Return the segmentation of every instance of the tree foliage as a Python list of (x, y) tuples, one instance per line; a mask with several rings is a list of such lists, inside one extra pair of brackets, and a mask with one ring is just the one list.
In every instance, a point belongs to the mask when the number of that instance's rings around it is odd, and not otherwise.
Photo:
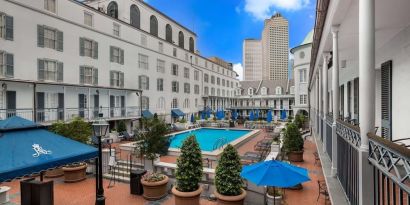
[(299, 128), (303, 128), (305, 123), (305, 119), (306, 120), (304, 115), (301, 114), (297, 114), (295, 117), (294, 121), (295, 125)]
[(285, 150), (289, 152), (296, 151), (302, 151), (303, 149), (304, 141), (298, 128), (294, 123), (288, 123), (286, 128), (284, 131), (284, 146)]
[(121, 122), (120, 120), (117, 128), (117, 131), (120, 133), (126, 131), (127, 131), (125, 123), (122, 119)]
[(200, 148), (198, 143), (194, 135), (191, 135), (184, 141), (181, 150), (181, 154), (177, 160), (176, 181), (176, 187), (178, 191), (185, 192), (191, 192), (197, 190), (199, 187), (199, 183), (202, 177), (203, 172), (202, 163), (202, 157)]
[(155, 155), (159, 154), (162, 155), (166, 155), (168, 150), (169, 144), (168, 138), (165, 136), (168, 131), (168, 128), (165, 122), (161, 120), (155, 116), (151, 119), (144, 119), (146, 118), (141, 119), (143, 124), (146, 129), (146, 132), (139, 132), (137, 136), (137, 140), (138, 148), (139, 153), (144, 156), (148, 159), (153, 160), (158, 156)]
[(88, 143), (91, 135), (92, 135), (92, 129), (91, 125), (87, 122), (86, 122), (81, 118), (74, 118), (71, 122), (67, 123), (60, 121), (53, 123), (49, 128), (49, 130), (57, 134), (64, 136), (82, 143)]
[(216, 168), (215, 183), (217, 191), (220, 194), (230, 196), (236, 196), (241, 194), (242, 180), (240, 175), (242, 168), (240, 162), (240, 158), (236, 149), (232, 145), (228, 144), (228, 145), (224, 150), (222, 154), (218, 164)]

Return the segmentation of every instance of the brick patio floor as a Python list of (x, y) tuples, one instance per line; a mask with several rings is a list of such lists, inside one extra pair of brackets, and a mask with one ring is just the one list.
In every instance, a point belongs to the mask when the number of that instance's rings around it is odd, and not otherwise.
[[(304, 162), (294, 164), (308, 169), (311, 181), (303, 183), (303, 190), (285, 190), (285, 204), (290, 205), (308, 205), (325, 204), (324, 196), (320, 196), (319, 200), (317, 203), (318, 189), (317, 180), (323, 180), (323, 173), (320, 165), (314, 165), (315, 159), (313, 154), (316, 150), (316, 145), (310, 136), (305, 142)], [(93, 205), (95, 202), (95, 179), (91, 177), (81, 182), (75, 183), (64, 183), (61, 178), (54, 179), (54, 193), (55, 205)], [(109, 180), (104, 180), (104, 186), (107, 205), (126, 205), (130, 204), (137, 205), (156, 204), (171, 205), (175, 203), (172, 195), (168, 195), (165, 199), (157, 202), (148, 202), (141, 197), (130, 194), (129, 184), (117, 182), (114, 187), (107, 188)], [(20, 205), (20, 193), (19, 181), (14, 181), (12, 182), (4, 183), (0, 185), (10, 186), (12, 188), (10, 192), (11, 203), (6, 205)], [(262, 130), (261, 133), (237, 149), (240, 155), (241, 155), (248, 151), (253, 151), (253, 148), (257, 141), (258, 141), (264, 137), (266, 133)], [(177, 157), (169, 156), (161, 157), (161, 161), (168, 162), (175, 162)], [(201, 201), (201, 205), (214, 205), (215, 203), (203, 198)], [(326, 204), (331, 204), (328, 200)]]

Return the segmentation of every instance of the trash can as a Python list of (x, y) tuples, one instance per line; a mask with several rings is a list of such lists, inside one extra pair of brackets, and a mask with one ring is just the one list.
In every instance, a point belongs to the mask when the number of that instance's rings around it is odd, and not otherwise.
[(147, 171), (142, 169), (138, 169), (136, 170), (132, 170), (130, 173), (130, 190), (131, 194), (136, 195), (142, 195), (143, 193), (143, 187), (141, 183), (141, 179), (142, 177), (146, 172)]
[(53, 186), (53, 181), (49, 181), (45, 182), (35, 180), (34, 178), (30, 178), (30, 179), (20, 181), (21, 204), (22, 205), (53, 205), (54, 203)]

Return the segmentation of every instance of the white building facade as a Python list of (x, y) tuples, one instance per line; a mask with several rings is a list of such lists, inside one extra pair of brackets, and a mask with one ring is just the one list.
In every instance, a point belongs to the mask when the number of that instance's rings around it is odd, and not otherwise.
[(244, 73), (243, 80), (246, 81), (258, 81), (262, 80), (262, 45), (261, 40), (253, 39), (245, 39), (243, 43), (243, 65)]
[(94, 119), (100, 110), (108, 120), (126, 120), (131, 127), (130, 122), (141, 117), (141, 111), (161, 114), (170, 122), (172, 109), (178, 109), (186, 116), (196, 113), (204, 108), (204, 96), (211, 94), (224, 98), (232, 98), (237, 84), (236, 75), (232, 68), (222, 67), (196, 53), (196, 34), (142, 1), (88, 1), (83, 3), (72, 0), (63, 1), (47, 0), (29, 2), (22, 0), (1, 0), (0, 5), (0, 59), (2, 91), (0, 95), (0, 111), (1, 118), (17, 115), (45, 124), (60, 120), (68, 120), (78, 116), (88, 120)]

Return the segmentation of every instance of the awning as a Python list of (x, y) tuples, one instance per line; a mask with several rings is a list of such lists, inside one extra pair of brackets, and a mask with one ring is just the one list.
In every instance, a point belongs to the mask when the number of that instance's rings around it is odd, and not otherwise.
[(0, 122), (0, 182), (1, 182), (43, 171), (64, 165), (83, 161), (97, 157), (98, 152), (96, 148), (53, 133), (41, 128), (33, 122), (19, 117), (12, 117)]
[(179, 109), (172, 109), (171, 112), (172, 117), (178, 117), (185, 116), (185, 114)]
[(142, 112), (142, 116), (145, 118), (150, 119), (148, 118), (153, 118), (154, 115), (148, 110), (143, 110)]

